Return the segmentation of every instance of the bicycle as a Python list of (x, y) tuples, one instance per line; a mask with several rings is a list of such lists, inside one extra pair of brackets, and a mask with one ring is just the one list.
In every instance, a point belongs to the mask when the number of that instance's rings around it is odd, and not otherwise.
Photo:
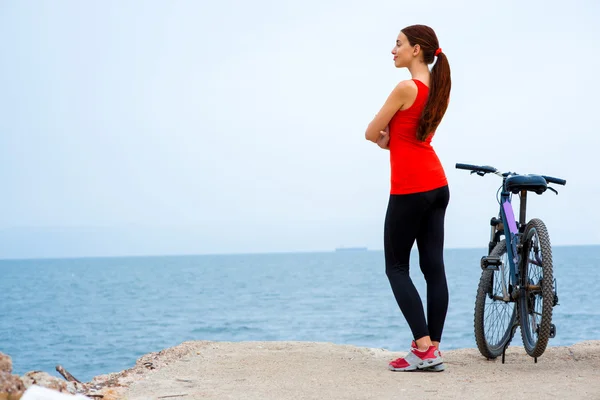
[[(532, 192), (540, 195), (549, 190), (559, 194), (549, 183), (565, 185), (567, 180), (547, 176), (529, 174), (523, 175), (512, 172), (501, 172), (493, 167), (457, 163), (455, 168), (467, 170), (480, 176), (490, 173), (502, 177), (502, 186), (498, 189), (500, 193), (498, 217), (494, 217), (490, 220), (491, 230), (487, 256), (482, 257), (480, 263), (482, 271), (475, 302), (474, 325), (476, 343), (481, 354), (488, 359), (494, 359), (501, 355), (503, 364), (505, 360), (505, 354), (518, 326), (521, 331), (524, 347), (528, 355), (534, 358), (535, 362), (544, 352), (550, 339), (556, 336), (556, 327), (552, 322), (553, 307), (559, 304), (556, 281), (553, 277), (552, 250), (547, 228), (541, 219), (533, 218), (526, 223), (527, 193)], [(519, 220), (516, 221), (511, 201), (513, 194), (518, 194), (520, 199)]]

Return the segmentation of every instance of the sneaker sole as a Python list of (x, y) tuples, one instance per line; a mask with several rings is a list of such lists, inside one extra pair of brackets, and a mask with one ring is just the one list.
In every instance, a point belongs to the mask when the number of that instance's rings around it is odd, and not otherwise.
[[(443, 360), (440, 359), (435, 361), (427, 362), (420, 363), (416, 365), (412, 365), (405, 368), (396, 368), (390, 365), (387, 366), (391, 371), (400, 372), (426, 371), (430, 370), (434, 372), (442, 372), (445, 368), (443, 365)], [(434, 369), (441, 366), (442, 370)]]
[(421, 371), (426, 372), (442, 372), (446, 369), (444, 364), (443, 363), (435, 366), (426, 368), (421, 370)]

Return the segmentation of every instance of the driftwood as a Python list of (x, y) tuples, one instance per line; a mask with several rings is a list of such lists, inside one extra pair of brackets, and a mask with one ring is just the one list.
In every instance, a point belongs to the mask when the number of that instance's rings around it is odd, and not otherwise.
[(60, 373), (66, 380), (70, 382), (73, 382), (82, 383), (74, 377), (60, 365), (57, 365), (56, 367), (56, 371)]

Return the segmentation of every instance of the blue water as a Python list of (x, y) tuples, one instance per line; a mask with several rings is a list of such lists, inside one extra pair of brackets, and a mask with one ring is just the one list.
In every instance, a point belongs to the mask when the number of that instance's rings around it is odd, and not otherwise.
[[(13, 358), (14, 373), (21, 374), (33, 370), (42, 370), (56, 375), (55, 366), (60, 363), (78, 379), (88, 381), (94, 376), (130, 368), (141, 355), (177, 345), (186, 340), (246, 341), (251, 340), (322, 341), (405, 351), (412, 338), (395, 302), (385, 274), (382, 251), (358, 252), (119, 258), (108, 258), (0, 261), (0, 350)], [(583, 340), (600, 339), (600, 297), (596, 293), (600, 285), (600, 246), (555, 247), (553, 251), (560, 301), (553, 314), (558, 336), (550, 341), (551, 346), (572, 344)], [(445, 251), (450, 293), (450, 303), (443, 341), (444, 349), (475, 347), (473, 332), (474, 299), (480, 274), (479, 260), (486, 249)], [(425, 293), (424, 281), (417, 266), (411, 274), (420, 292)], [(517, 330), (516, 346), (522, 344)], [(412, 266), (419, 260), (415, 253)]]

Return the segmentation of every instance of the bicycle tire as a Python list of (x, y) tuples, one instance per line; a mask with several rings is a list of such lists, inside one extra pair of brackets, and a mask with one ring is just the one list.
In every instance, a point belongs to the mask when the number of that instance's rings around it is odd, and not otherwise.
[[(547, 229), (542, 220), (536, 218), (529, 221), (523, 234), (523, 261), (520, 268), (521, 289), (519, 303), (522, 339), (526, 352), (532, 357), (538, 357), (542, 355), (546, 348), (551, 334), (552, 314), (554, 304), (553, 269), (551, 245)], [(537, 257), (541, 251), (541, 265), (530, 263), (530, 251), (534, 252)], [(531, 265), (536, 266), (535, 271), (541, 272), (541, 278), (537, 281), (529, 277), (529, 272), (535, 269)], [(537, 312), (535, 308), (536, 304), (541, 304), (541, 312)], [(540, 258), (536, 257), (536, 263), (540, 264)], [(535, 286), (533, 290), (529, 289), (531, 284)], [(537, 234), (537, 244), (533, 236)], [(536, 315), (540, 315), (539, 322)]]
[[(501, 284), (494, 285), (501, 277), (501, 271), (483, 270), (481, 276), (477, 292), (475, 304), (474, 325), (475, 337), (478, 349), (483, 356), (489, 359), (494, 359), (502, 354), (505, 346), (512, 340), (513, 332), (513, 327), (517, 318), (517, 309), (516, 302), (505, 302), (501, 300), (494, 299), (490, 299), (490, 294), (495, 295), (502, 296)], [(502, 240), (495, 246), (490, 255), (503, 258), (507, 254), (506, 245), (506, 241)], [(486, 328), (486, 322), (495, 322), (499, 321), (498, 315), (503, 316), (505, 321), (501, 326), (498, 332), (495, 333)], [(510, 280), (509, 275), (509, 266), (507, 262), (505, 264), (505, 278), (508, 286)], [(486, 307), (486, 300), (491, 300), (492, 307)], [(497, 311), (501, 308), (500, 313), (493, 311)]]

